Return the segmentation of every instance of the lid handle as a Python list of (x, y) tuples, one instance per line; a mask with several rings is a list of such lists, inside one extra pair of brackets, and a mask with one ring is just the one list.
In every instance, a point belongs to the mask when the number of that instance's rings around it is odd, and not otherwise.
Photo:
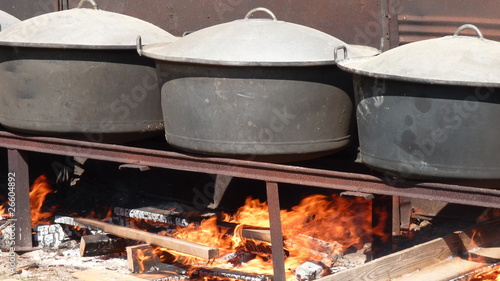
[(90, 5), (92, 5), (94, 10), (98, 10), (98, 7), (95, 1), (93, 0), (81, 0), (78, 5), (77, 8), (81, 8), (84, 3), (84, 2), (88, 2), (92, 4)]
[(348, 58), (348, 54), (347, 47), (344, 45), (340, 46), (337, 46), (334, 50), (334, 61), (337, 62), (338, 60), (338, 52), (339, 50), (343, 50), (343, 54), (344, 56), (343, 60), (347, 59)]
[(142, 44), (142, 39), (140, 35), (138, 35), (136, 39), (136, 47), (137, 53), (140, 55), (138, 56), (142, 56), (143, 45)]
[(273, 12), (266, 8), (260, 7), (259, 8), (255, 8), (248, 12), (246, 16), (245, 15), (245, 19), (249, 19), (253, 14), (260, 11), (260, 12), (264, 12), (268, 14), (273, 20), (273, 21), (277, 21), (277, 19)]
[(475, 31), (479, 37), (479, 39), (484, 39), (484, 37), (482, 33), (475, 25), (469, 24), (465, 24), (461, 26), (456, 30), (456, 31), (453, 36), (455, 36), (454, 37), (459, 35), (461, 31), (463, 31), (465, 29), (471, 29)]

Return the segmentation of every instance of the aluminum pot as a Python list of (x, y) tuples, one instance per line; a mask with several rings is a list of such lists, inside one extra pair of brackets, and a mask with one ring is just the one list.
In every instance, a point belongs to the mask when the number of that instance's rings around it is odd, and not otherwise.
[(99, 142), (124, 142), (144, 138), (163, 133), (163, 120), (160, 103), (160, 93), (153, 59), (137, 56), (135, 39), (140, 33), (147, 44), (173, 42), (176, 38), (167, 32), (147, 22), (128, 16), (99, 10), (94, 1), (89, 1), (95, 9), (81, 8), (83, 0), (76, 9), (68, 10), (46, 14), (26, 20), (0, 33), (0, 123), (7, 129), (24, 133), (67, 137)]
[[(500, 179), (500, 130), (496, 122), (500, 117), (500, 96), (497, 92), (500, 86), (500, 43), (484, 39), (479, 29), (471, 25), (462, 25), (454, 35), (407, 44), (388, 51), (376, 57), (363, 59), (348, 59), (338, 62), (341, 68), (354, 74), (354, 80), (356, 96), (356, 112), (360, 144), (361, 160), (369, 166), (398, 177), (424, 179)], [(475, 31), (474, 36), (460, 35), (464, 30)]]
[[(209, 27), (186, 36), (169, 45), (162, 44), (143, 47), (139, 41), (138, 53), (156, 59), (161, 86), (163, 115), (165, 119), (166, 140), (173, 146), (196, 153), (279, 162), (300, 160), (327, 154), (346, 147), (350, 138), (353, 94), (351, 76), (339, 70), (334, 61), (334, 48), (345, 43), (320, 31), (300, 25), (278, 21), (272, 12), (264, 8), (258, 8), (249, 12), (244, 19)], [(351, 53), (358, 55), (375, 55), (376, 50), (347, 46)], [(267, 13), (266, 18), (251, 18), (257, 12)]]
[(15, 24), (20, 22), (21, 21), (17, 18), (1, 10), (0, 11), (0, 32)]

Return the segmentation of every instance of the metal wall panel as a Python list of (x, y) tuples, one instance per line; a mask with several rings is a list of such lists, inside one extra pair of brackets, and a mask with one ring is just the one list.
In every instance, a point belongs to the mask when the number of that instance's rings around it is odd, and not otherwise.
[[(442, 0), (438, 1), (434, 0), (393, 0), (400, 2), (400, 6), (401, 10), (397, 18), (399, 40), (401, 44), (432, 38), (445, 36), (453, 34), (460, 25), (467, 23), (474, 24), (481, 30), (485, 38), (500, 41), (500, 6), (498, 0)], [(471, 31), (462, 33), (469, 35), (475, 35)]]
[[(256, 7), (262, 6), (271, 9), (276, 15), (277, 19), (304, 25), (321, 30), (352, 44), (366, 45), (380, 48), (383, 29), (382, 16), (382, 3), (388, 0), (377, 1), (371, 0), (235, 0), (95, 0), (101, 9), (130, 15), (153, 23), (175, 35), (181, 36), (185, 31), (193, 31), (216, 24), (243, 18), (248, 11)], [(34, 2), (26, 0), (0, 0), (0, 9), (20, 18), (25, 19), (37, 14), (63, 8), (75, 8), (80, 0), (38, 0)], [(87, 2), (84, 7), (92, 7)]]

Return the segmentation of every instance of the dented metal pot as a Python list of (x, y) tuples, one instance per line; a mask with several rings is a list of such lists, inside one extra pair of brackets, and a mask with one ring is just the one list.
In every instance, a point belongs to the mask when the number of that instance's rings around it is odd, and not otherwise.
[[(353, 103), (351, 75), (338, 69), (334, 59), (334, 49), (345, 42), (317, 30), (303, 26), (277, 20), (272, 12), (262, 7), (249, 12), (244, 19), (209, 27), (188, 35), (169, 45), (162, 44), (143, 47), (139, 42), (138, 53), (156, 60), (162, 90), (162, 105), (165, 122), (166, 139), (173, 146), (196, 153), (280, 162), (301, 160), (331, 153), (343, 148), (349, 144)], [(377, 50), (348, 46), (349, 51), (356, 55), (374, 55)], [(264, 12), (267, 18), (252, 18), (256, 12)]]
[[(347, 59), (339, 62), (340, 67), (354, 74), (354, 80), (356, 96), (356, 111), (362, 161), (369, 166), (397, 177), (425, 179), (500, 179), (500, 130), (496, 123), (500, 118), (500, 43), (484, 39), (479, 29), (471, 25), (463, 25), (454, 35), (412, 43), (395, 48), (373, 58), (355, 59)], [(475, 36), (460, 35), (464, 30), (473, 31)]]
[(66, 137), (95, 141), (124, 142), (143, 138), (163, 132), (163, 120), (161, 110), (158, 82), (153, 60), (138, 56), (135, 50), (135, 40), (138, 35), (142, 35), (146, 44), (171, 42), (177, 39), (165, 31), (151, 24), (138, 19), (123, 15), (99, 10), (93, 1), (89, 1), (94, 5), (94, 9), (79, 8), (46, 14), (26, 20), (0, 33), (0, 123), (7, 129), (24, 133)]

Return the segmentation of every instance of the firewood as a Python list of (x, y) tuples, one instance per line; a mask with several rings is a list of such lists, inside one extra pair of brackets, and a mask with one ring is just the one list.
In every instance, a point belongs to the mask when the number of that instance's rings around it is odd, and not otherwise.
[(260, 281), (272, 281), (274, 277), (269, 275), (249, 273), (231, 270), (216, 268), (206, 268), (200, 267), (198, 268), (193, 268), (189, 276), (192, 278), (209, 278), (211, 277), (236, 279), (237, 280)]
[(115, 207), (113, 211), (115, 215), (124, 217), (131, 218), (146, 220), (154, 222), (158, 222), (173, 225), (181, 226), (185, 227), (192, 223), (198, 224), (205, 218), (201, 217), (188, 217), (179, 212), (173, 211), (164, 210), (156, 208), (150, 207), (146, 207), (134, 209), (130, 209), (118, 207)]
[(183, 253), (206, 259), (211, 259), (219, 256), (219, 251), (218, 249), (179, 239), (150, 233), (143, 231), (120, 226), (113, 225), (108, 223), (88, 219), (78, 218), (74, 221), (88, 226), (97, 228), (120, 237), (136, 240), (163, 247)]
[[(119, 207), (115, 207), (114, 210), (115, 215), (131, 218), (140, 219), (156, 222), (185, 227), (191, 224), (199, 225), (201, 221), (207, 218), (207, 213), (199, 217), (190, 216), (186, 216), (178, 212), (159, 209), (151, 207), (147, 207), (135, 209), (128, 209)], [(270, 234), (270, 230), (265, 228), (258, 228), (247, 226), (242, 228), (242, 237), (244, 238), (268, 242), (271, 242)], [(238, 224), (218, 221), (216, 226), (223, 228), (234, 230)], [(208, 215), (212, 216), (215, 214), (211, 213)]]
[(80, 248), (80, 254), (82, 257), (86, 257), (104, 255), (125, 252), (127, 247), (137, 244), (137, 241), (129, 239), (114, 236), (112, 235), (98, 234), (96, 235), (89, 235), (81, 237)]
[(150, 244), (142, 244), (141, 245), (131, 246), (126, 247), (128, 267), (129, 270), (134, 273), (140, 273), (149, 272), (150, 268), (157, 264), (161, 262), (159, 258), (154, 251)]
[(126, 248), (127, 254), (128, 268), (131, 272), (138, 273), (160, 273), (169, 273), (169, 278), (175, 276), (180, 277), (186, 275), (186, 270), (182, 268), (170, 264), (162, 263), (159, 257), (152, 246), (148, 244), (140, 244), (142, 245), (130, 246)]

